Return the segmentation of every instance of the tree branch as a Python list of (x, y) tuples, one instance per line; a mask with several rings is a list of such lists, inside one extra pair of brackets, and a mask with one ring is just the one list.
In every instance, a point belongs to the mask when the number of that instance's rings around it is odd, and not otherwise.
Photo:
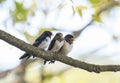
[(5, 31), (0, 30), (0, 39), (1, 39), (18, 48), (31, 54), (36, 56), (37, 57), (49, 60), (53, 60), (53, 59), (64, 63), (72, 66), (80, 68), (86, 70), (90, 72), (94, 72), (98, 73), (108, 71), (112, 71), (117, 72), (115, 71), (120, 71), (120, 65), (98, 65), (86, 63), (78, 60), (76, 60), (70, 57), (62, 55), (57, 53), (53, 53), (49, 51), (45, 51), (31, 45), (26, 43), (23, 41), (13, 36), (8, 33), (4, 32)]

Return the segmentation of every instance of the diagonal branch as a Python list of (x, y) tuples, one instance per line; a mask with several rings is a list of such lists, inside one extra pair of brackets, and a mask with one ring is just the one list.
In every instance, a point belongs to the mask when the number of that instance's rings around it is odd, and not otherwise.
[(88, 26), (92, 24), (94, 21), (92, 18), (88, 24), (87, 24), (81, 29), (77, 31), (73, 31), (73, 33), (76, 39), (80, 34), (82, 34), (83, 31), (88, 28)]
[(0, 39), (1, 39), (16, 47), (20, 49), (36, 56), (37, 57), (49, 60), (53, 60), (53, 59), (64, 63), (74, 67), (76, 67), (86, 70), (90, 72), (94, 72), (98, 73), (108, 71), (112, 71), (117, 72), (115, 71), (120, 71), (120, 65), (98, 65), (86, 63), (78, 60), (76, 60), (70, 57), (62, 55), (57, 53), (53, 53), (49, 51), (45, 51), (31, 45), (26, 43), (23, 41), (13, 36), (8, 33), (4, 32), (5, 31), (0, 30)]

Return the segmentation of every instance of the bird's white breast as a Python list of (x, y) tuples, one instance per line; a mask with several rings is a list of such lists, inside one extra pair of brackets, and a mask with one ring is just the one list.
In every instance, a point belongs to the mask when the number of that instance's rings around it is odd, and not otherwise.
[(65, 41), (60, 41), (56, 40), (54, 46), (53, 44), (53, 49), (52, 47), (51, 51), (55, 52), (59, 51), (62, 46), (63, 46), (64, 42)]
[(46, 39), (44, 39), (38, 47), (42, 49), (43, 49), (47, 48), (50, 42), (51, 38), (50, 37), (46, 37)]
[(72, 50), (73, 46), (73, 44), (69, 44), (68, 42), (64, 41), (64, 45), (62, 49), (62, 53), (66, 55)]

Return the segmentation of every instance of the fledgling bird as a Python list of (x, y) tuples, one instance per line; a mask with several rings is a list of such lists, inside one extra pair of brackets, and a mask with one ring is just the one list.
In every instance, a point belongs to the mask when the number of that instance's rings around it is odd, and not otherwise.
[(73, 46), (74, 37), (70, 34), (69, 34), (65, 36), (64, 39), (64, 43), (60, 50), (59, 49), (59, 53), (64, 54), (62, 55), (66, 55), (72, 50)]
[[(61, 55), (66, 55), (72, 50), (73, 46), (74, 37), (70, 34), (69, 34), (65, 36), (64, 39), (64, 43), (60, 49), (59, 49), (58, 53), (63, 54)], [(48, 63), (54, 63), (55, 61), (56, 60), (52, 60)]]
[[(33, 44), (33, 46), (43, 49), (47, 48), (51, 40), (52, 32), (48, 31), (44, 31), (35, 41)], [(20, 59), (26, 58), (26, 60), (30, 58), (30, 56), (32, 56), (31, 54), (27, 53), (26, 53), (19, 58)], [(33, 57), (34, 57), (35, 56), (33, 56)]]
[[(49, 50), (53, 52), (58, 52), (63, 45), (64, 43), (63, 38), (63, 34), (61, 33), (56, 33), (56, 34), (52, 40), (48, 48), (48, 50)], [(44, 64), (46, 64), (47, 60), (46, 61), (45, 59)], [(50, 62), (54, 63), (54, 60), (53, 60)]]

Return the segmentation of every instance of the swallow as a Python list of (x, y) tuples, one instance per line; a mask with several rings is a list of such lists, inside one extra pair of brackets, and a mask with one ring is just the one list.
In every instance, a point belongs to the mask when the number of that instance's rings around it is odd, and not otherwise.
[[(51, 40), (52, 32), (48, 31), (43, 32), (38, 38), (37, 38), (33, 44), (33, 46), (40, 48), (44, 50), (46, 49), (44, 48), (47, 48)], [(31, 54), (27, 53), (26, 53), (19, 58), (20, 59), (21, 59), (25, 58), (27, 59), (26, 60), (30, 58), (31, 56)], [(33, 55), (33, 57), (34, 57), (34, 56)], [(27, 57), (28, 58), (26, 58), (26, 57)]]
[[(61, 33), (56, 33), (56, 34), (52, 40), (48, 48), (49, 51), (54, 52), (58, 52), (63, 45), (64, 43), (63, 38), (63, 34)], [(51, 63), (54, 63), (56, 61), (52, 60)], [(47, 60), (46, 61), (45, 59), (44, 64), (46, 64)]]
[(69, 51), (70, 53), (73, 47), (74, 36), (73, 36), (70, 34), (69, 34), (65, 36), (64, 39), (64, 43), (60, 50), (58, 52), (64, 55), (68, 55)]
[[(69, 34), (65, 36), (64, 39), (63, 44), (59, 50), (57, 52), (63, 55), (68, 55), (69, 51), (70, 53), (73, 47), (73, 45), (74, 37), (70, 34)], [(56, 60), (52, 60), (48, 63), (54, 63), (55, 61)]]

